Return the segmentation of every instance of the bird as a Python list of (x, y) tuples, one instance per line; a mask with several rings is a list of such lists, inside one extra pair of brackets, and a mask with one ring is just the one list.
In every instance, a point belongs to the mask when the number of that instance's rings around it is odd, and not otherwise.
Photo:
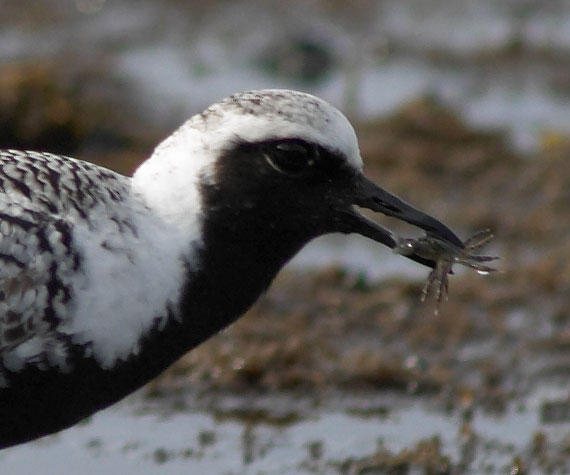
[[(357, 233), (394, 249), (396, 234), (358, 212), (361, 207), (410, 223), (431, 236), (461, 247), (463, 242), (445, 225), (365, 178), (356, 133), (348, 120), (334, 105), (307, 93), (281, 89), (263, 89), (232, 94), (190, 118), (160, 144), (130, 177), (87, 162), (47, 152), (0, 150), (0, 449), (16, 445), (62, 430), (125, 397), (161, 373), (177, 359), (235, 321), (265, 292), (280, 269), (310, 240), (328, 233)], [(410, 251), (405, 257), (434, 268), (435, 262)]]

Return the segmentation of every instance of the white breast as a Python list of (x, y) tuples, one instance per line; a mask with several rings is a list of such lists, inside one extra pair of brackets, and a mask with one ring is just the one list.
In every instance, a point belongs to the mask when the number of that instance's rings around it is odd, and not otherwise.
[(96, 166), (64, 157), (30, 152), (4, 151), (0, 154), (0, 293), (0, 343), (4, 364), (10, 371), (18, 371), (27, 362), (41, 367), (54, 366), (67, 371), (69, 342), (86, 346), (102, 367), (108, 367), (136, 352), (141, 338), (154, 328), (163, 325), (169, 306), (175, 314), (185, 265), (192, 265), (192, 241), (175, 226), (167, 223), (148, 208), (140, 195), (132, 192), (130, 179)]
[(139, 206), (134, 206), (129, 209), (133, 216), (134, 231), (114, 229), (94, 232), (98, 225), (97, 221), (90, 223), (78, 223), (74, 229), (74, 239), (83, 259), (82, 276), (72, 284), (75, 302), (73, 316), (58, 330), (71, 335), (74, 343), (89, 344), (97, 361), (104, 367), (112, 366), (116, 361), (137, 353), (139, 340), (154, 328), (160, 329), (164, 325), (168, 307), (176, 314), (180, 290), (184, 280), (184, 266), (188, 259), (190, 251), (182, 237), (164, 222)]

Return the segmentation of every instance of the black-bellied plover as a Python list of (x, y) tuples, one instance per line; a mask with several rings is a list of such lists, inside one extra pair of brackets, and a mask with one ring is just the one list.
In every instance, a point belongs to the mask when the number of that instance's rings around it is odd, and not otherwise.
[[(157, 375), (179, 357), (237, 319), (267, 288), (279, 269), (313, 238), (331, 232), (358, 233), (393, 248), (396, 235), (360, 215), (354, 207), (361, 206), (409, 222), (432, 236), (462, 247), (462, 243), (446, 226), (365, 179), (356, 136), (350, 123), (335, 107), (312, 95), (286, 90), (263, 90), (234, 94), (193, 117), (157, 147), (131, 178), (79, 160), (46, 153), (7, 150), (0, 153), (0, 448), (20, 443), (63, 429), (126, 396)], [(406, 256), (433, 267), (434, 262), (411, 252)]]

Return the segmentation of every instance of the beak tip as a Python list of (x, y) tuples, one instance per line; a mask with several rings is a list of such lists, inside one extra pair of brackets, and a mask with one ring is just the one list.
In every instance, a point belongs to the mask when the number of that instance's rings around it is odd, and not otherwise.
[[(433, 217), (415, 208), (394, 195), (381, 188), (371, 181), (367, 179), (364, 175), (360, 175), (357, 187), (358, 191), (354, 204), (376, 211), (406, 222), (423, 230), (428, 237), (448, 243), (456, 247), (463, 249), (465, 246), (462, 240), (444, 224)], [(384, 230), (385, 234), (389, 235), (391, 239), (387, 239), (385, 235), (383, 243), (395, 249), (397, 245), (392, 233), (388, 230)], [(413, 251), (409, 257), (415, 260)]]

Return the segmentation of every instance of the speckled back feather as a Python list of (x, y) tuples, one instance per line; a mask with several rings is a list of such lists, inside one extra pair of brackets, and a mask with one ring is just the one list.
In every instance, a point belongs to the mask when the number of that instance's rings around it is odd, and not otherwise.
[(16, 371), (25, 363), (65, 366), (65, 339), (59, 330), (72, 312), (74, 288), (83, 274), (82, 257), (73, 239), (73, 228), (80, 222), (89, 227), (104, 207), (109, 220), (122, 230), (137, 231), (128, 216), (120, 213), (122, 207), (116, 206), (128, 193), (128, 179), (103, 168), (69, 158), (46, 153), (6, 150), (0, 152), (0, 350), (6, 367), (11, 371)]

